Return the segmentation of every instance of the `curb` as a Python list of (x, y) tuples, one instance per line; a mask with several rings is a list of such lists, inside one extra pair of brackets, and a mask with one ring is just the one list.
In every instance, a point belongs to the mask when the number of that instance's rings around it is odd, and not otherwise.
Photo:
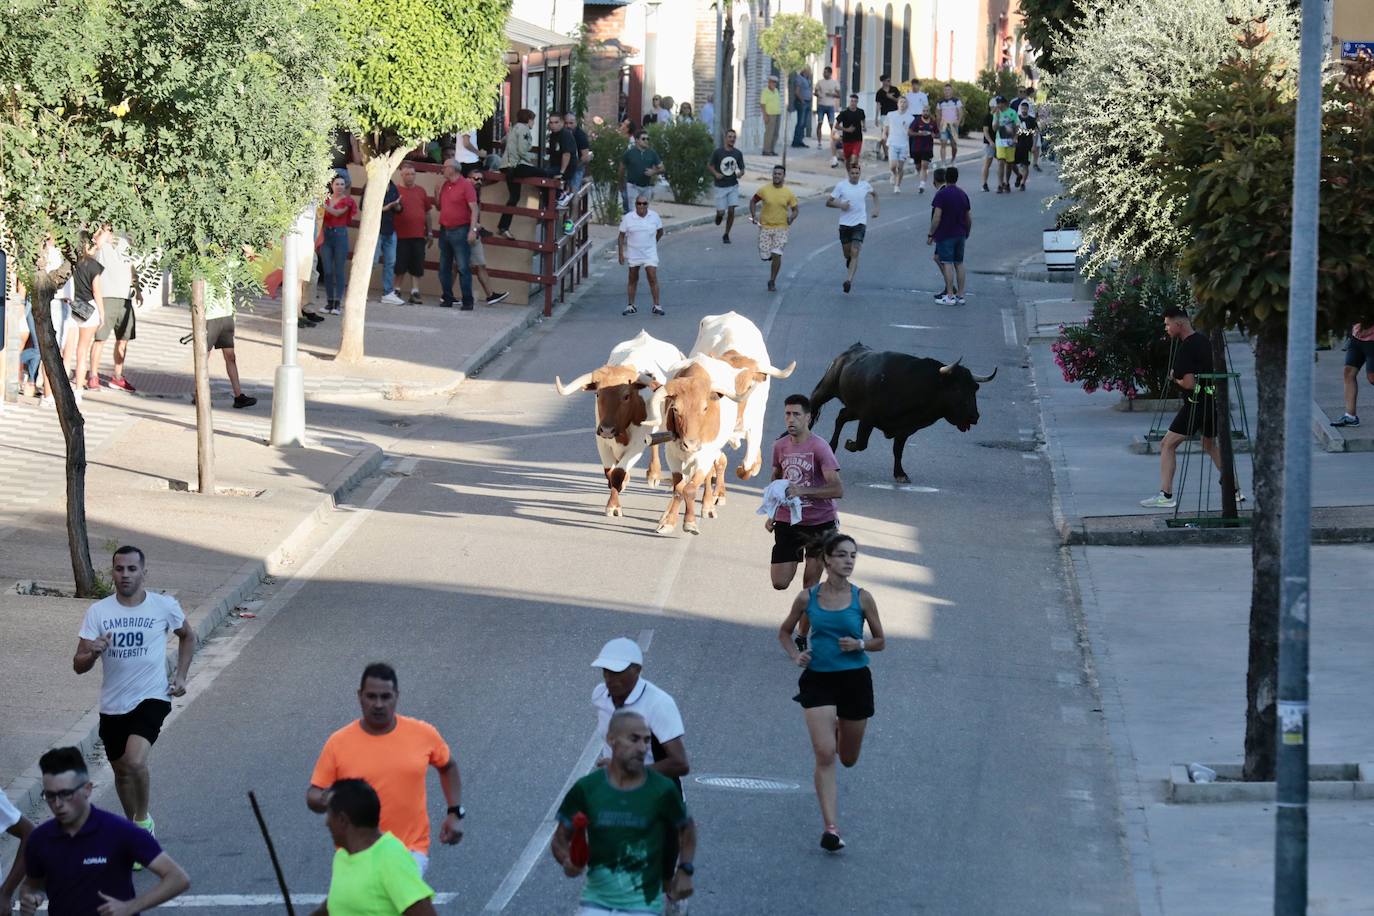
[[(1274, 802), (1276, 798), (1276, 782), (1241, 782), (1241, 764), (1210, 765), (1222, 781), (1207, 783), (1193, 783), (1186, 765), (1176, 764), (1171, 766), (1165, 789), (1165, 798), (1172, 804), (1196, 804), (1242, 802)], [(1309, 766), (1308, 798), (1320, 800), (1374, 800), (1374, 763), (1314, 765)]]
[[(1249, 545), (1252, 540), (1252, 528), (1170, 528), (1165, 524), (1170, 515), (1147, 515), (1079, 517), (1059, 517), (1055, 521), (1063, 544), (1070, 546), (1145, 547), (1154, 546), (1228, 546)], [(1349, 507), (1330, 509), (1320, 507), (1312, 509), (1315, 523), (1310, 528), (1312, 545), (1336, 545), (1374, 543), (1374, 525), (1350, 524), (1336, 517), (1324, 522), (1321, 516), (1348, 513), (1360, 514), (1365, 510)], [(1242, 515), (1253, 517), (1252, 510)]]
[[(188, 614), (199, 646), (243, 599), (249, 595), (269, 576), (290, 567), (293, 553), (299, 550), (324, 517), (362, 481), (376, 472), (385, 457), (381, 449), (371, 443), (361, 442), (362, 449), (326, 487), (315, 507), (277, 547), (262, 560), (247, 560), (231, 578)], [(41, 774), (36, 763), (2, 788), (10, 801), (26, 816), (38, 806), (42, 787)], [(99, 706), (89, 711), (52, 746), (77, 746), (88, 759), (98, 741)], [(175, 650), (170, 650), (166, 658), (169, 672), (175, 668)]]

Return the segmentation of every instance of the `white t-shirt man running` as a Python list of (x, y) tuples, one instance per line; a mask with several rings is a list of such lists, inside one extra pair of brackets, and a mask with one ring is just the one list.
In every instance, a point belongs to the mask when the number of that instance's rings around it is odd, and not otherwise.
[(838, 223), (839, 237), (847, 269), (847, 276), (843, 284), (844, 293), (850, 292), (853, 279), (857, 270), (860, 251), (864, 240), (869, 213), (868, 202), (872, 200), (871, 217), (877, 218), (879, 210), (878, 199), (872, 185), (861, 177), (861, 166), (856, 162), (851, 162), (847, 168), (848, 178), (836, 185), (827, 200), (826, 207), (841, 210)]

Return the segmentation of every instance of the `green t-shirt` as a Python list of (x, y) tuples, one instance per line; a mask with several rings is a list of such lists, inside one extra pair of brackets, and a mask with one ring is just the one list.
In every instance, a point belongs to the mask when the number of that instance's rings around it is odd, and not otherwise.
[(659, 155), (652, 148), (639, 149), (636, 145), (627, 150), (623, 157), (626, 179), (629, 184), (642, 187), (652, 185), (655, 180), (645, 174), (646, 170), (661, 163)]
[(661, 913), (664, 905), (662, 889), (664, 867), (663, 854), (666, 831), (679, 829), (689, 818), (681, 795), (673, 782), (655, 771), (647, 770), (645, 783), (633, 790), (621, 790), (610, 784), (606, 769), (599, 769), (576, 781), (557, 812), (560, 822), (570, 828), (574, 815), (581, 811), (589, 817), (588, 837), (589, 857), (587, 876), (581, 899), (584, 904), (619, 911)]
[(369, 848), (354, 854), (341, 849), (336, 850), (326, 904), (330, 916), (397, 916), (419, 901), (434, 896), (434, 892), (421, 878), (416, 861), (399, 839), (387, 831)]

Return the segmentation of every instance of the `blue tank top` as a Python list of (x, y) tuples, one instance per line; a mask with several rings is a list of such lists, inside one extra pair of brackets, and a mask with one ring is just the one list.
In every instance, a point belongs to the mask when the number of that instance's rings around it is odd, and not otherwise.
[(819, 672), (830, 672), (863, 668), (868, 665), (868, 657), (864, 651), (842, 652), (839, 646), (838, 639), (845, 636), (858, 639), (863, 637), (864, 618), (859, 598), (859, 587), (851, 585), (851, 602), (847, 608), (840, 610), (828, 610), (821, 607), (818, 602), (819, 584), (809, 590), (809, 599), (807, 611), (811, 627), (810, 644), (812, 656), (808, 669)]

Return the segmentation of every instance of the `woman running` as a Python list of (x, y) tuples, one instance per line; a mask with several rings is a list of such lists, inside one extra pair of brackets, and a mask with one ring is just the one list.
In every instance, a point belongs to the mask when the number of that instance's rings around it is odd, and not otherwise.
[[(859, 757), (867, 721), (874, 713), (873, 687), (866, 653), (881, 651), (886, 643), (873, 596), (850, 582), (858, 551), (855, 539), (837, 532), (826, 540), (821, 551), (827, 577), (820, 583), (799, 593), (777, 635), (786, 654), (804, 670), (798, 681), (799, 692), (794, 698), (803, 708), (815, 756), (814, 783), (825, 827), (819, 845), (833, 853), (846, 846), (837, 827), (836, 755), (845, 767), (854, 767)], [(810, 618), (810, 649), (799, 652), (791, 634), (804, 613)], [(869, 628), (870, 638), (863, 638), (865, 620)]]

